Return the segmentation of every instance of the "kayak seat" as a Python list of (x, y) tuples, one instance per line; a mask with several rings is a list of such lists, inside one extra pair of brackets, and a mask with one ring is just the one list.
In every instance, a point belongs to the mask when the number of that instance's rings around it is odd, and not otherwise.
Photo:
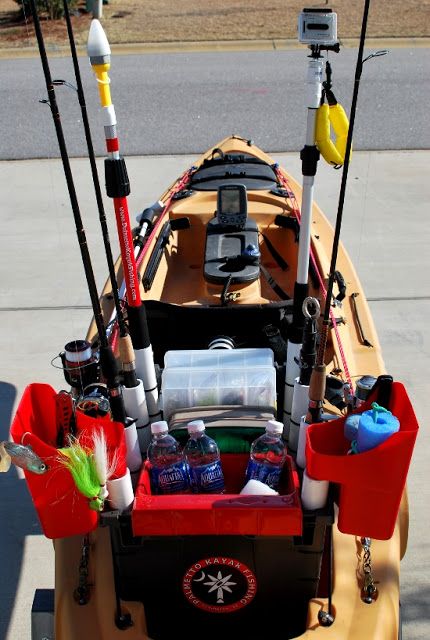
[(145, 300), (144, 302), (155, 360), (160, 366), (164, 366), (164, 355), (166, 351), (173, 349), (206, 349), (210, 340), (219, 335), (233, 336), (237, 342), (248, 347), (268, 347), (268, 342), (265, 329), (269, 324), (286, 331), (292, 320), (293, 300), (280, 300), (269, 304), (211, 305), (201, 305), (183, 306), (157, 300)]
[[(260, 272), (258, 245), (258, 226), (254, 220), (247, 218), (244, 227), (239, 228), (225, 227), (214, 217), (207, 225), (204, 265), (204, 277), (207, 282), (223, 285), (231, 275), (231, 284), (250, 283), (259, 278)], [(251, 255), (246, 251), (248, 247), (253, 247), (258, 255)]]

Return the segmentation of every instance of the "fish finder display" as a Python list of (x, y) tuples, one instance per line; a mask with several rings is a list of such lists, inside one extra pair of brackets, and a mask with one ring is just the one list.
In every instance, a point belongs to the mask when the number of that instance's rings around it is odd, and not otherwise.
[(224, 226), (244, 227), (247, 217), (247, 205), (246, 186), (239, 184), (228, 184), (222, 185), (218, 188), (217, 208), (217, 218), (219, 223)]

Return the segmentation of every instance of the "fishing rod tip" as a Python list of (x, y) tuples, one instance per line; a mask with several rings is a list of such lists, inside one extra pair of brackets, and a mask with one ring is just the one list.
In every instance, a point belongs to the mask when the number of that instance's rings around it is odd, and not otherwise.
[(87, 52), (92, 65), (98, 65), (109, 64), (110, 62), (111, 49), (105, 32), (99, 20), (93, 18), (89, 31), (87, 47)]

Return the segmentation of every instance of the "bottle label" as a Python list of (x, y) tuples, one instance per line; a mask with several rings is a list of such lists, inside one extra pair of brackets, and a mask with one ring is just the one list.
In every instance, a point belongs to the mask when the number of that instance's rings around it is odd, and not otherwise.
[(267, 485), (276, 491), (278, 488), (282, 468), (273, 465), (260, 463), (251, 459), (250, 458), (246, 472), (246, 482), (252, 479), (257, 480)]
[(224, 489), (224, 479), (220, 461), (218, 460), (209, 464), (193, 467), (189, 469), (192, 490), (197, 493), (221, 493)]
[(185, 493), (187, 492), (189, 486), (188, 479), (187, 467), (185, 462), (179, 462), (164, 468), (159, 468), (152, 466), (150, 470), (151, 483), (154, 493), (164, 494)]

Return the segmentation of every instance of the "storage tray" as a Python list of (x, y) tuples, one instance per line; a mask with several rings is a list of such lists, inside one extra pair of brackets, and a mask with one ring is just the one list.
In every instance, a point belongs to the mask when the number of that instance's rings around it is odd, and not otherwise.
[(302, 535), (302, 512), (298, 492), (299, 483), (297, 474), (292, 465), (292, 459), (288, 456), (282, 473), (279, 496), (254, 496), (238, 495), (245, 482), (245, 472), (249, 456), (245, 454), (220, 454), (227, 494), (182, 494), (158, 496), (151, 495), (149, 472), (149, 463), (145, 464), (139, 479), (132, 511), (132, 528), (134, 536), (211, 535), (256, 535), (261, 536)]

